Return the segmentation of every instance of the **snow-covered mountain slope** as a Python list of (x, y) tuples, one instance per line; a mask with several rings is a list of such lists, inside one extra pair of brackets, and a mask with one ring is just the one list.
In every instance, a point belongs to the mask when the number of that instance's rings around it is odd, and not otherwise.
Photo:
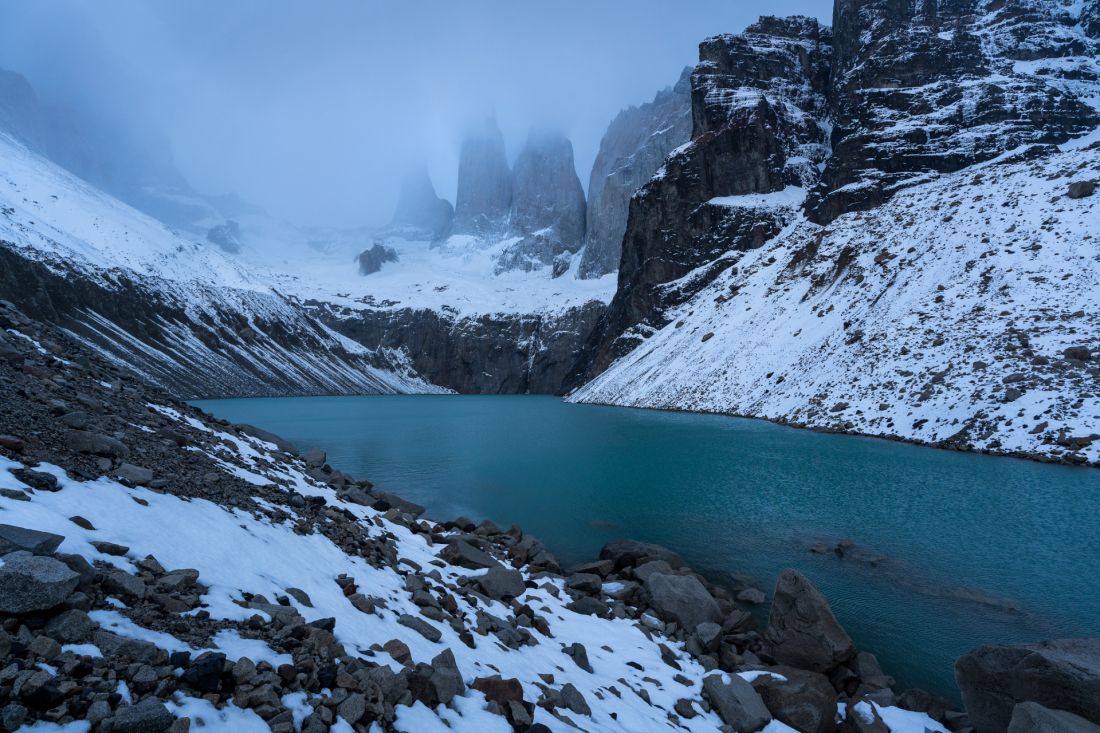
[[(825, 227), (810, 223), (792, 206), (793, 223), (759, 249), (728, 253), (720, 262), (727, 270), (689, 301), (667, 312), (668, 324), (654, 332), (639, 326), (641, 345), (571, 397), (575, 401), (732, 413), (805, 425), (1001, 453), (1018, 453), (1071, 462), (1100, 463), (1100, 191), (1077, 199), (1069, 196), (1071, 184), (1100, 180), (1100, 135), (1094, 134), (1056, 149), (1032, 147), (902, 190), (886, 204), (866, 212), (844, 214)], [(746, 197), (729, 197), (721, 205), (756, 205)], [(1087, 183), (1074, 190), (1076, 196), (1092, 189)]]
[(431, 391), (436, 388), (416, 376), (401, 354), (370, 350), (323, 326), (258, 273), (212, 246), (196, 243), (59, 168), (4, 134), (0, 138), (0, 294), (35, 314), (62, 324), (85, 342), (150, 381), (187, 396), (255, 394)]
[[(497, 731), (599, 732), (718, 731), (745, 720), (745, 729), (790, 733), (785, 721), (819, 720), (824, 731), (849, 713), (892, 733), (947, 732), (925, 713), (901, 709), (873, 655), (859, 654), (835, 620), (817, 670), (765, 665), (755, 653), (764, 642), (748, 614), (663, 547), (630, 542), (586, 571), (564, 575), (552, 553), (522, 529), (424, 520), (420, 508), (328, 466), (323, 451), (299, 452), (274, 435), (210, 418), (103, 363), (53, 331), (0, 304), (0, 388), (14, 396), (0, 413), (0, 684), (5, 727), (37, 731), (168, 731), (175, 718), (191, 718), (191, 730), (294, 733)], [(694, 589), (706, 625), (687, 624), (700, 612), (675, 597), (648, 602), (629, 573), (653, 555), (646, 587), (672, 583)], [(833, 618), (823, 598), (804, 580), (791, 590), (820, 617)], [(776, 659), (786, 659), (783, 622), (769, 629)], [(777, 620), (794, 615), (791, 607), (777, 599)], [(793, 640), (790, 659), (815, 645)], [(837, 672), (847, 692), (835, 689), (824, 672)]]

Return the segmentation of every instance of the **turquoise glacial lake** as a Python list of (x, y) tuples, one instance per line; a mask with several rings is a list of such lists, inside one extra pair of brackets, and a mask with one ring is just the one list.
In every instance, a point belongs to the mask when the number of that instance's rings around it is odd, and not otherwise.
[[(195, 403), (221, 418), (258, 425), (295, 442), (300, 448), (323, 447), (334, 466), (428, 507), (431, 518), (489, 518), (504, 527), (515, 522), (544, 541), (566, 565), (594, 558), (605, 541), (626, 536), (667, 545), (710, 578), (749, 576), (769, 595), (776, 576), (785, 566), (800, 569), (817, 585), (860, 648), (874, 652), (901, 687), (918, 686), (957, 699), (952, 663), (959, 654), (981, 644), (1100, 635), (1100, 471), (944, 451), (866, 438), (810, 432), (731, 417), (566, 404), (550, 396), (371, 396), (215, 400)], [(843, 538), (856, 544), (844, 557), (810, 550), (820, 542), (832, 547)]]

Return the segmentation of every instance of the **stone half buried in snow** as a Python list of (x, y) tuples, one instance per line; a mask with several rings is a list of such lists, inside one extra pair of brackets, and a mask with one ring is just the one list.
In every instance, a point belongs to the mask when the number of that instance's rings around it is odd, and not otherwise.
[(0, 524), (0, 556), (8, 553), (21, 550), (40, 555), (50, 554), (56, 551), (65, 537), (59, 535), (7, 524)]
[(1080, 716), (1096, 724), (1100, 724), (1100, 639), (1066, 639), (1019, 645), (991, 645), (978, 648), (960, 657), (955, 663), (955, 675), (967, 711), (978, 733), (1006, 730), (1011, 720), (1015, 703), (1031, 701), (1054, 710), (1063, 710)]
[(772, 720), (772, 716), (760, 696), (749, 683), (737, 675), (719, 673), (709, 675), (703, 679), (703, 692), (719, 715), (733, 729), (742, 733), (753, 733), (763, 728)]
[(767, 628), (763, 637), (773, 657), (779, 663), (818, 672), (828, 672), (854, 656), (856, 651), (852, 640), (836, 620), (824, 596), (798, 571), (789, 568), (780, 575), (776, 585)]

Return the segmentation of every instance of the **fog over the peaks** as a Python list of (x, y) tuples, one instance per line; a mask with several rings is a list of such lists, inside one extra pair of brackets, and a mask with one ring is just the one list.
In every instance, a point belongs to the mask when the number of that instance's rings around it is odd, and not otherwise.
[(179, 167), (196, 190), (213, 194), (235, 192), (282, 217), (303, 223), (339, 226), (373, 225), (387, 221), (395, 201), (397, 180), (408, 162), (426, 161), (440, 195), (454, 201), (459, 141), (465, 122), (494, 108), (513, 160), (531, 126), (561, 128), (574, 142), (578, 172), (584, 185), (607, 123), (622, 107), (650, 100), (656, 91), (674, 82), (683, 66), (695, 63), (698, 42), (710, 34), (740, 31), (761, 13), (814, 15), (828, 22), (830, 0), (776, 0), (766, 5), (727, 0), (558, 0), (549, 3), (512, 0), (328, 0), (324, 2), (253, 0), (7, 0), (0, 5), (0, 66), (23, 73), (47, 102), (165, 137)]

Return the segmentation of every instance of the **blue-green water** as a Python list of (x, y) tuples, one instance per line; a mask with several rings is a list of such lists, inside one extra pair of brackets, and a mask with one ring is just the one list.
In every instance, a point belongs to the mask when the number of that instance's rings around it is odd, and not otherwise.
[[(197, 404), (223, 418), (262, 426), (304, 447), (323, 446), (332, 465), (426, 506), (434, 518), (487, 517), (505, 526), (514, 522), (541, 538), (566, 563), (592, 559), (607, 539), (630, 537), (666, 544), (703, 572), (752, 575), (766, 591), (784, 566), (804, 571), (829, 598), (836, 615), (862, 648), (874, 651), (903, 686), (921, 686), (954, 697), (953, 660), (974, 645), (1100, 634), (1100, 471), (949, 452), (871, 439), (808, 432), (737, 418), (565, 404), (551, 397), (403, 396), (290, 398), (205, 401)], [(860, 550), (845, 558), (811, 553), (810, 545), (851, 537)]]

